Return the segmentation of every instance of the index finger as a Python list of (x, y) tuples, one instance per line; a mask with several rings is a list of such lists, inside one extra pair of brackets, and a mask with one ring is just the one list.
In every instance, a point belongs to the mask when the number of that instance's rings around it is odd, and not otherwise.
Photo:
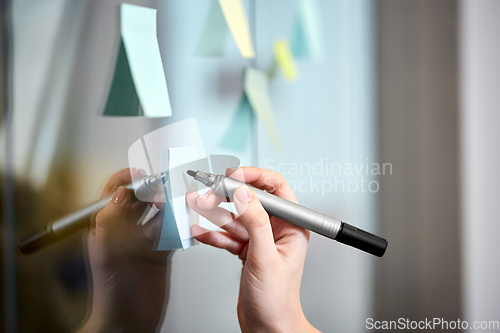
[(266, 169), (254, 167), (243, 167), (236, 169), (232, 168), (226, 169), (226, 175), (230, 177), (244, 182), (248, 184), (293, 202), (297, 203), (297, 200), (293, 192), (287, 182), (284, 176), (279, 173)]

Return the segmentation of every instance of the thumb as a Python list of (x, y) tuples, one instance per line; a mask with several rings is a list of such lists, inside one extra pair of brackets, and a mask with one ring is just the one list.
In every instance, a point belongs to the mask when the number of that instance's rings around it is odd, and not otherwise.
[(257, 254), (265, 255), (269, 255), (276, 251), (276, 248), (269, 217), (260, 202), (255, 196), (248, 186), (245, 185), (238, 187), (234, 193), (233, 200), (239, 216), (238, 219), (243, 223), (249, 234), (249, 253), (253, 252)]

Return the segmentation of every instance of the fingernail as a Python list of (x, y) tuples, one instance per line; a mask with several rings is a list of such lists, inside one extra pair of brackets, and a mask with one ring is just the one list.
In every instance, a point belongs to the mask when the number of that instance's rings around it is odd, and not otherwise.
[(112, 202), (117, 203), (121, 201), (122, 201), (125, 196), (125, 191), (126, 189), (122, 186), (120, 186), (111, 199)]
[(246, 203), (252, 199), (253, 197), (253, 195), (249, 188), (246, 186), (240, 186), (236, 191), (235, 193), (238, 200), (239, 201), (242, 203)]
[(227, 168), (226, 171), (226, 175), (230, 176), (238, 170), (238, 168), (234, 167), (229, 167), (231, 168)]
[(208, 190), (207, 192), (206, 192), (197, 198), (197, 200), (202, 199), (204, 199), (208, 197), (210, 193)]

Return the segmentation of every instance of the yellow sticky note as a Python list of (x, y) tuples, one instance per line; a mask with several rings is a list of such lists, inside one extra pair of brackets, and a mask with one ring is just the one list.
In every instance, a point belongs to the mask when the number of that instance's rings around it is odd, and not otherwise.
[(246, 68), (244, 82), (244, 91), (247, 96), (251, 106), (259, 121), (261, 123), (268, 134), (276, 149), (281, 150), (282, 148), (277, 129), (274, 117), (272, 106), (268, 92), (268, 79), (266, 74), (257, 70), (250, 68)]
[(225, 18), (227, 24), (231, 32), (239, 50), (242, 56), (246, 58), (253, 58), (255, 54), (251, 36), (249, 26), (242, 2), (242, 0), (219, 0), (219, 3)]
[(281, 39), (274, 42), (273, 49), (275, 58), (285, 78), (289, 81), (293, 81), (297, 79), (298, 73), (296, 65), (291, 51), (288, 43), (285, 39)]

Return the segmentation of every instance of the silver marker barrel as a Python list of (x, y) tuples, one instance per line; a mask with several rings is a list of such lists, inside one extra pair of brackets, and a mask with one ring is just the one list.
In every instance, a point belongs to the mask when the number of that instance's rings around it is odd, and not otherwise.
[[(52, 244), (76, 232), (89, 226), (91, 215), (95, 212), (102, 210), (110, 200), (114, 194), (113, 193), (86, 206), (77, 211), (48, 224), (45, 229), (39, 231), (27, 236), (20, 241), (19, 248), (23, 254), (29, 254), (35, 252)], [(132, 202), (137, 201), (137, 197), (144, 198), (153, 194), (160, 185), (166, 183), (166, 173), (162, 173), (157, 175), (142, 178), (135, 183), (131, 183), (125, 186), (132, 193)]]
[(232, 200), (234, 192), (237, 188), (243, 185), (249, 186), (257, 197), (268, 214), (337, 241), (364, 251), (379, 257), (383, 256), (387, 247), (388, 242), (384, 239), (348, 224), (339, 220), (317, 212), (244, 183), (228, 177), (220, 175), (215, 175), (199, 171), (195, 172), (190, 169), (187, 173), (206, 186), (211, 188), (215, 193)]

